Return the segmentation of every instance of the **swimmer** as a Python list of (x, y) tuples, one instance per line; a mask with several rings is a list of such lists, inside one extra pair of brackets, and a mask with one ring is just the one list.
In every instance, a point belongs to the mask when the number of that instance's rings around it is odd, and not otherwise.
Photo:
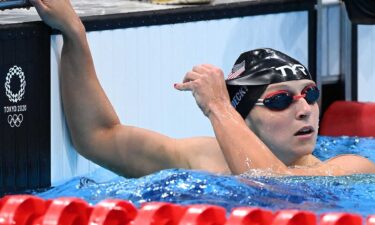
[(181, 83), (174, 84), (176, 89), (182, 91), (191, 91), (198, 105), (210, 121), (215, 132), (215, 137), (198, 137), (183, 139), (176, 139), (148, 130), (121, 124), (112, 106), (98, 81), (87, 40), (84, 26), (72, 7), (69, 0), (30, 0), (46, 24), (62, 32), (64, 44), (61, 55), (60, 70), (61, 91), (64, 110), (74, 146), (80, 154), (100, 165), (124, 176), (131, 177), (143, 176), (163, 169), (174, 168), (196, 169), (225, 174), (240, 174), (254, 169), (265, 170), (284, 175), (344, 175), (375, 172), (375, 165), (367, 159), (357, 155), (342, 155), (322, 162), (311, 154), (315, 146), (318, 132), (319, 107), (317, 103), (319, 92), (307, 69), (296, 60), (282, 53), (272, 49), (260, 49), (247, 52), (241, 55), (233, 67), (232, 74), (225, 80), (222, 70), (212, 65), (205, 64), (196, 66), (186, 74)]

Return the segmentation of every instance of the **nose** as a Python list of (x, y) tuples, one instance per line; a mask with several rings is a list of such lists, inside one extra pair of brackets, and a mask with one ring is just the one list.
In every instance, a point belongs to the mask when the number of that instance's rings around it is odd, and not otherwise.
[(297, 120), (301, 120), (309, 118), (311, 114), (312, 110), (312, 105), (308, 104), (305, 98), (299, 98), (295, 100), (296, 114), (296, 118)]

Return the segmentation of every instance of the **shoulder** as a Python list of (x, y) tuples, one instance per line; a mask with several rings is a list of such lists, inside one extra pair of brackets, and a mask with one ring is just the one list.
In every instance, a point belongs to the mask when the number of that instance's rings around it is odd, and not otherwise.
[(340, 155), (325, 161), (325, 164), (329, 166), (333, 166), (339, 169), (345, 173), (342, 175), (355, 174), (364, 174), (375, 173), (375, 165), (373, 162), (366, 158), (361, 156), (350, 154), (346, 154), (344, 155)]
[(352, 155), (346, 154), (348, 155), (340, 155), (330, 159), (326, 161), (315, 165), (315, 166), (304, 168), (295, 168), (289, 169), (288, 174), (294, 175), (305, 176), (340, 176), (358, 174), (375, 174), (375, 164), (371, 161), (366, 158), (356, 155)]

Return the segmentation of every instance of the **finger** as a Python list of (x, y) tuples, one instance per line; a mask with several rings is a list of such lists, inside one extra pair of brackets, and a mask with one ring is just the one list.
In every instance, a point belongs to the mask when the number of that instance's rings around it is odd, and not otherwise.
[(208, 73), (209, 71), (207, 68), (202, 65), (196, 65), (198, 66), (194, 66), (192, 70), (193, 72), (202, 73), (202, 74), (204, 73)]
[(224, 74), (222, 70), (220, 68), (210, 64), (202, 64), (202, 68), (203, 67), (211, 72), (213, 73), (211, 74), (214, 74), (222, 76), (224, 79)]
[(175, 89), (182, 91), (192, 91), (193, 89), (193, 82), (188, 82), (184, 83), (177, 83), (174, 85)]
[(29, 0), (30, 3), (38, 10), (45, 10), (46, 8), (42, 1), (43, 0)]
[(185, 78), (184, 76), (183, 83), (184, 83), (196, 80), (200, 78), (201, 78), (201, 74), (196, 72), (190, 71), (187, 74), (186, 72)]
[(43, 7), (44, 6), (42, 0), (29, 0), (29, 1), (33, 6), (38, 7)]
[(206, 69), (210, 70), (211, 69), (217, 69), (217, 67), (211, 64), (202, 64), (201, 66)]

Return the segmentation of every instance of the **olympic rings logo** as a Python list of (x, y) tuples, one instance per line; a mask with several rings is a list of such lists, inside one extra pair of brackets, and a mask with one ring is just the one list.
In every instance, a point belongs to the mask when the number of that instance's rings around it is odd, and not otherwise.
[[(16, 66), (12, 66), (14, 67), (10, 68), (8, 73), (7, 73), (5, 85), (6, 93), (10, 101), (16, 103), (22, 99), (25, 93), (25, 89), (26, 83), (24, 74), (21, 67)], [(11, 80), (13, 76), (17, 76), (20, 80), (20, 88), (18, 92), (17, 93), (13, 93), (10, 86)]]
[(23, 115), (21, 114), (15, 114), (11, 115), (8, 115), (8, 121), (9, 125), (13, 128), (14, 127), (20, 127), (23, 120)]

